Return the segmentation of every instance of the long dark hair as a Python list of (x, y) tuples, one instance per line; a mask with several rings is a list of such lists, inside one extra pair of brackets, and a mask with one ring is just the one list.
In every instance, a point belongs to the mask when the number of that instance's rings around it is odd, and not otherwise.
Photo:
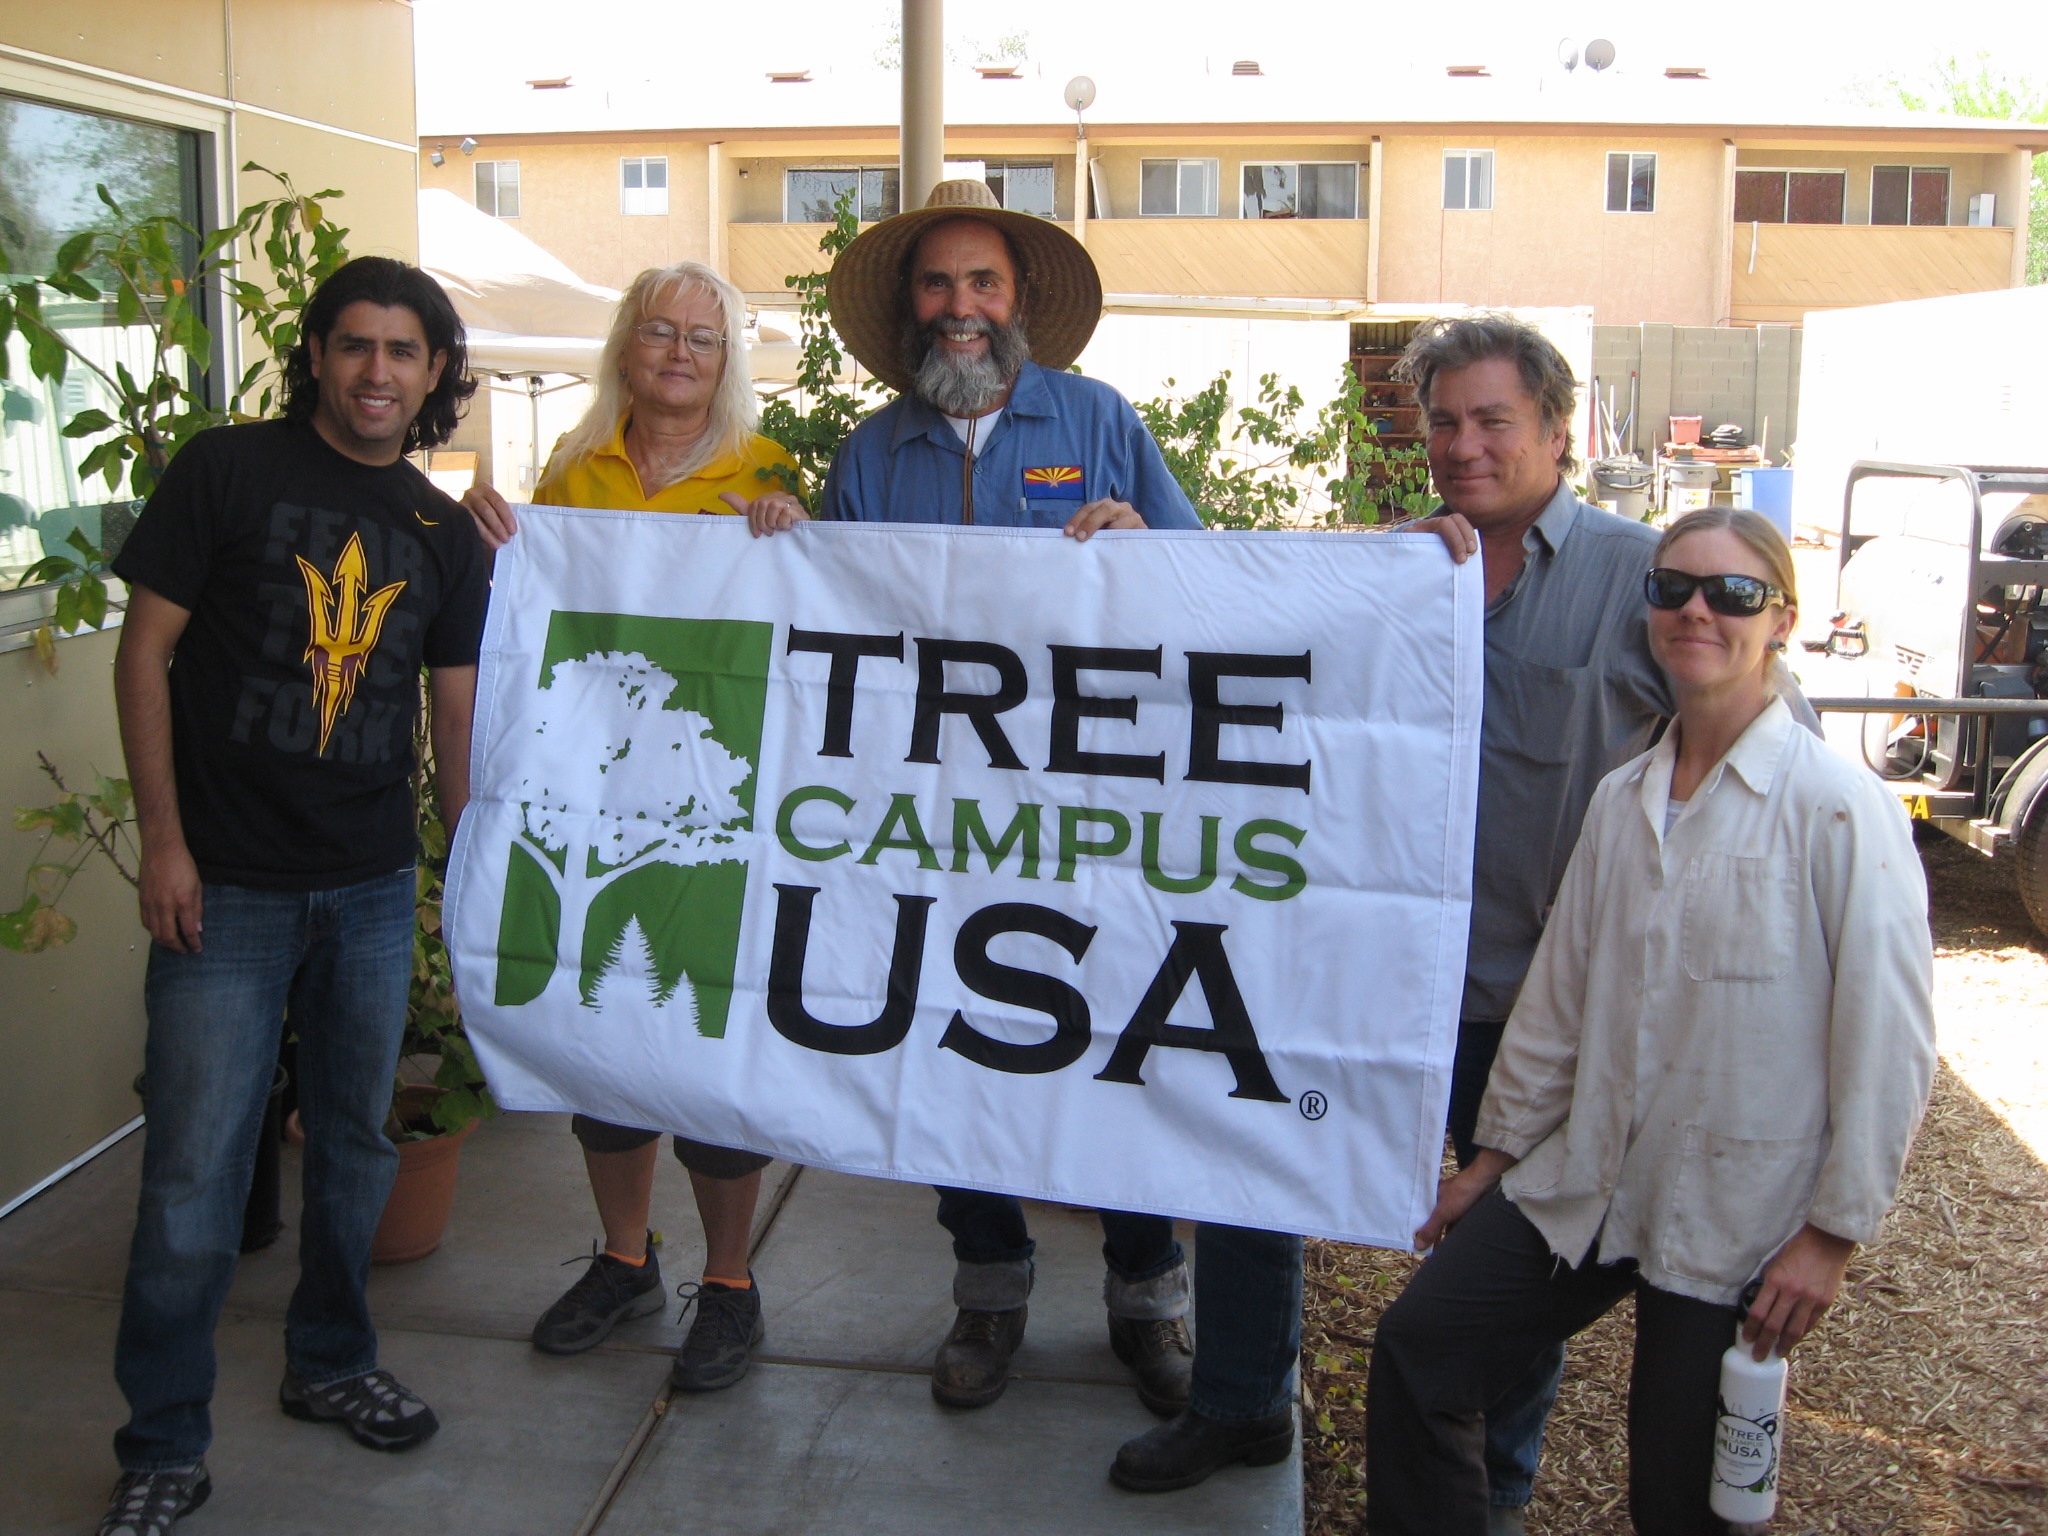
[(404, 452), (437, 447), (451, 439), (464, 406), (478, 387), (469, 372), (464, 328), (442, 286), (423, 270), (392, 258), (369, 256), (350, 261), (330, 275), (315, 291), (302, 312), (300, 337), (285, 361), (282, 409), (287, 420), (302, 425), (312, 421), (319, 399), (318, 383), (313, 374), (309, 338), (318, 336), (324, 348), (344, 309), (364, 300), (386, 308), (402, 306), (416, 314), (426, 338), (430, 354), (446, 353), (446, 361), (439, 380), (405, 433)]

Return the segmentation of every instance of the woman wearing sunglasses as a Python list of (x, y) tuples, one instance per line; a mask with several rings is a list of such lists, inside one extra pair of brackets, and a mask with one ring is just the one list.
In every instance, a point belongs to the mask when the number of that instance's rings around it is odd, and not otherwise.
[(1781, 654), (1795, 627), (1796, 593), (1791, 554), (1776, 529), (1756, 512), (1709, 509), (1684, 516), (1665, 534), (1645, 583), (1651, 651), (1671, 683), (1678, 710), (1660, 743), (1601, 782), (1490, 1076), (1472, 1165), (1444, 1183), (1416, 1245), (1435, 1250), (1378, 1326), (1369, 1389), (1369, 1531), (1481, 1536), (1488, 1522), (1483, 1416), (1546, 1347), (1577, 1333), (1631, 1294), (1637, 1306), (1629, 1417), (1631, 1515), (1644, 1536), (1691, 1536), (1728, 1529), (1708, 1508), (1721, 1353), (1731, 1344), (1745, 1287), (1758, 1282), (1742, 1331), (1757, 1359), (1790, 1352), (1833, 1303), (1853, 1248), (1877, 1236), (1929, 1091), (1934, 1059), (1925, 883), (1904, 813), (1881, 782), (1800, 726), (1787, 707)]
[[(621, 297), (594, 380), (595, 399), (581, 421), (557, 446), (532, 496), (537, 504), (690, 514), (745, 514), (755, 535), (790, 527), (806, 515), (775, 473), (796, 468), (783, 447), (753, 430), (759, 415), (741, 338), (746, 312), (740, 292), (706, 265), (687, 261), (641, 273)], [(580, 1144), (605, 1240), (586, 1271), (538, 1320), (531, 1336), (538, 1349), (562, 1355), (601, 1344), (618, 1322), (658, 1312), (666, 1302), (657, 1255), (647, 1242), (659, 1133), (576, 1115), (571, 1128)], [(706, 1270), (692, 1292), (698, 1311), (670, 1376), (677, 1390), (700, 1391), (730, 1386), (744, 1375), (763, 1332), (760, 1297), (748, 1269), (748, 1243), (766, 1156), (676, 1137), (674, 1153), (688, 1171), (706, 1240)], [(462, 499), (486, 545), (495, 551), (518, 531), (512, 510), (495, 490), (480, 482)]]

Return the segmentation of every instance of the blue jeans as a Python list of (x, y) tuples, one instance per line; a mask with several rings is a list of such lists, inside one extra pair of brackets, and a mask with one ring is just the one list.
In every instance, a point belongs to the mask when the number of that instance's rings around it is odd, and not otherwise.
[[(1036, 1251), (1018, 1198), (984, 1191), (939, 1187), (938, 1221), (952, 1234), (955, 1259), (964, 1264), (1020, 1263), (1029, 1260)], [(1142, 1281), (1167, 1272), (1185, 1261), (1170, 1217), (1104, 1210), (1098, 1212), (1105, 1239), (1103, 1253), (1108, 1269), (1123, 1281)]]
[[(1519, 1507), (1530, 1502), (1547, 1420), (1561, 1388), (1566, 1352), (1561, 1341), (1544, 1347), (1524, 1376), (1486, 1410), (1485, 1464), (1492, 1504)], [(1476, 1121), (1505, 1022), (1464, 1020), (1460, 1023), (1447, 1125), (1458, 1165), (1465, 1168), (1476, 1155)]]
[(306, 1137), (299, 1281), (286, 1316), (287, 1369), (315, 1387), (360, 1376), (376, 1368), (377, 1342), (366, 1299), (370, 1243), (397, 1170), (397, 1151), (384, 1132), (406, 1012), (413, 957), (414, 873), (409, 869), (336, 890), (293, 894), (207, 884), (203, 892), (204, 948), (182, 955), (153, 945), (146, 979), (148, 1111), (141, 1192), (116, 1347), (116, 1375), (132, 1413), (114, 1441), (123, 1470), (149, 1471), (189, 1465), (207, 1451), (216, 1367), (212, 1335), (233, 1276), (262, 1115), (287, 1014), (298, 1039), (298, 1106)]
[(1210, 1419), (1241, 1422), (1285, 1412), (1292, 1400), (1294, 1371), (1300, 1355), (1303, 1279), (1303, 1239), (1298, 1235), (1205, 1222), (1197, 1228), (1195, 1275), (1197, 1326), (1190, 1409)]

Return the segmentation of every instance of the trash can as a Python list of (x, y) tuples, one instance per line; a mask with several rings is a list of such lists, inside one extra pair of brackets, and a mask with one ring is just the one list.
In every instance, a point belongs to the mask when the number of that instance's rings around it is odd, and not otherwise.
[[(275, 1067), (256, 1146), (250, 1188), (245, 1206), (240, 1251), (247, 1254), (270, 1246), (282, 1231), (280, 1150), (283, 1137), (282, 1102), (289, 1075), (281, 1064)], [(146, 1074), (138, 1073), (131, 1086), (148, 1113), (148, 1096)]]
[(1679, 514), (1711, 505), (1713, 493), (1719, 481), (1719, 470), (1714, 464), (1704, 463), (1670, 462), (1666, 467), (1666, 483), (1665, 510), (1667, 514)]
[(1647, 516), (1650, 498), (1651, 472), (1649, 467), (1633, 457), (1601, 459), (1594, 464), (1592, 472), (1596, 501), (1608, 507), (1618, 515), (1633, 521), (1643, 521)]
[(1792, 537), (1791, 511), (1794, 470), (1790, 467), (1746, 469), (1737, 473), (1737, 504), (1767, 515), (1789, 543)]

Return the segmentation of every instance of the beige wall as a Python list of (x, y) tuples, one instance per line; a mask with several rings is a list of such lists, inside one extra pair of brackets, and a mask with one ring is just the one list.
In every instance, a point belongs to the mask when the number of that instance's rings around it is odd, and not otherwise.
[[(0, 92), (197, 131), (217, 203), (207, 214), (224, 222), (241, 203), (268, 195), (273, 184), (237, 170), (248, 159), (290, 174), (301, 189), (339, 188), (331, 213), (351, 230), (351, 251), (417, 257), (411, 8), (397, 0), (96, 0), (89, 4), (0, 4)], [(0, 951), (0, 1205), (131, 1121), (139, 1108), (128, 1084), (141, 1065), (143, 943), (132, 891), (112, 873), (94, 865), (76, 879), (63, 902), (81, 930), (70, 946), (32, 957)], [(123, 772), (108, 675), (118, 630), (59, 641), (60, 675), (48, 677), (25, 648), (0, 650), (0, 810), (55, 799), (34, 755), (43, 748), (75, 783), (91, 783), (93, 771)], [(0, 901), (10, 908), (35, 840), (0, 831)], [(43, 593), (0, 594), (0, 630), (33, 612)]]
[[(1692, 325), (1716, 324), (1716, 286), (1727, 214), (1722, 203), (1723, 145), (1710, 139), (1515, 137), (1461, 134), (1453, 138), (1397, 137), (1384, 141), (1379, 300), (1386, 303), (1457, 303), (1491, 306), (1592, 306), (1603, 325), (1659, 321)], [(1495, 183), (1492, 211), (1447, 211), (1442, 208), (1442, 152), (1455, 148), (1495, 149)], [(1606, 155), (1612, 150), (1658, 154), (1656, 211), (1645, 215), (1605, 212)]]
[[(521, 213), (511, 224), (590, 282), (621, 289), (640, 271), (683, 259), (712, 260), (707, 213), (707, 147), (701, 143), (669, 141), (658, 137), (561, 143), (484, 139), (471, 158), (459, 153), (458, 140), (425, 142), (425, 151), (445, 142), (443, 167), (434, 167), (424, 150), (418, 166), (422, 188), (444, 188), (474, 203), (476, 162), (511, 159), (520, 165)], [(621, 213), (619, 161), (624, 157), (667, 156), (670, 212), (665, 216)]]
[[(1847, 153), (1831, 149), (1789, 150), (1738, 148), (1738, 169), (1787, 168), (1846, 172), (1846, 224), (1869, 224), (1871, 172), (1875, 165), (1945, 166), (1951, 170), (1949, 224), (1967, 224), (1969, 196), (1985, 190), (2003, 193), (2009, 179), (2009, 155), (1950, 154), (1913, 145), (1875, 153)], [(2003, 194), (1998, 199), (1997, 224), (2011, 226), (2014, 208)]]

